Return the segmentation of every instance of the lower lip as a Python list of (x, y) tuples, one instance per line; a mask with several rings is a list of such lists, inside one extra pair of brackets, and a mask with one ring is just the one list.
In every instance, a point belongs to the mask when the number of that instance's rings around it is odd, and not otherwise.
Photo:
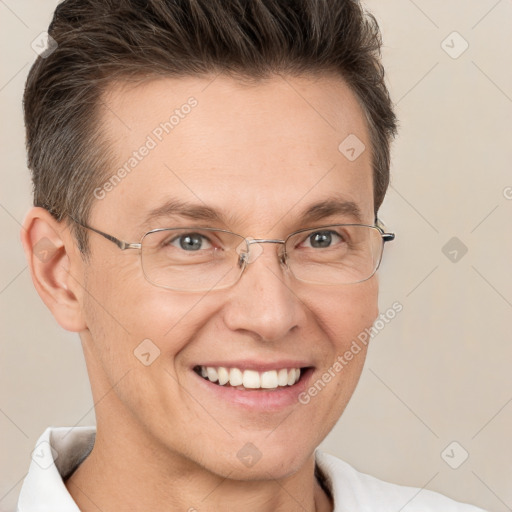
[(286, 386), (275, 388), (274, 390), (262, 389), (241, 390), (230, 386), (222, 386), (214, 383), (202, 377), (192, 370), (192, 372), (199, 381), (199, 383), (206, 392), (212, 395), (217, 399), (226, 401), (236, 406), (251, 410), (266, 411), (276, 411), (299, 403), (298, 396), (305, 390), (313, 372), (313, 368), (308, 368), (301, 371), (301, 377), (299, 381), (291, 386)]

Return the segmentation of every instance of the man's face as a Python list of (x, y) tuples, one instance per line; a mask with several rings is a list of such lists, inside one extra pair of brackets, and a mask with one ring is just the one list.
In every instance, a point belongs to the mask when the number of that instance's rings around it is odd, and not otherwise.
[[(299, 469), (334, 425), (355, 389), (366, 356), (364, 348), (305, 405), (297, 398), (326, 373), (362, 330), (371, 326), (377, 315), (377, 277), (351, 285), (318, 285), (299, 282), (278, 262), (279, 244), (261, 244), (263, 251), (245, 270), (240, 280), (230, 288), (207, 292), (182, 292), (156, 287), (144, 278), (138, 250), (123, 250), (90, 231), (91, 258), (87, 264), (75, 259), (73, 270), (82, 275), (86, 291), (80, 297), (88, 329), (81, 333), (95, 399), (105, 396), (96, 406), (98, 426), (140, 447), (158, 447), (158, 457), (167, 462), (178, 458), (195, 468), (195, 463), (217, 474), (243, 479), (282, 477)], [(138, 151), (127, 172), (94, 204), (88, 224), (128, 242), (136, 242), (150, 229), (182, 226), (202, 226), (226, 229), (250, 238), (281, 239), (299, 229), (339, 223), (374, 223), (370, 144), (363, 114), (349, 88), (339, 79), (273, 78), (255, 85), (241, 84), (221, 75), (214, 79), (163, 79), (132, 87), (115, 87), (104, 99), (103, 130), (109, 138), (114, 164), (106, 176), (112, 176)], [(194, 370), (197, 366), (264, 370), (300, 367), (303, 375), (297, 384), (272, 391), (236, 389), (207, 381)], [(343, 212), (313, 221), (300, 218), (312, 205), (334, 199), (356, 203), (362, 218)], [(170, 213), (145, 221), (150, 212), (173, 200), (217, 211), (219, 221)], [(369, 148), (352, 162), (337, 147), (352, 133)], [(178, 109), (171, 128), (161, 128)]]

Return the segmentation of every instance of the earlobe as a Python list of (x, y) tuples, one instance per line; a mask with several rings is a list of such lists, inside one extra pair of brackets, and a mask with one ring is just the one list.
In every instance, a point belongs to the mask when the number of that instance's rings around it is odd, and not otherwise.
[(78, 332), (87, 328), (83, 316), (80, 298), (78, 276), (74, 275), (78, 256), (74, 241), (65, 223), (57, 221), (46, 209), (35, 207), (30, 210), (25, 219), (21, 232), (21, 239), (34, 285), (40, 296), (59, 324), (68, 331)]

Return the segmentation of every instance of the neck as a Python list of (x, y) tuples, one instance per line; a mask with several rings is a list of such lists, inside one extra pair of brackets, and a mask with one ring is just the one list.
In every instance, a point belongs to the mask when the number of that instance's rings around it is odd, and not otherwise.
[(96, 512), (100, 510), (163, 511), (214, 512), (228, 512), (234, 509), (255, 512), (290, 512), (294, 511), (329, 512), (333, 510), (331, 502), (315, 478), (314, 456), (298, 471), (289, 477), (278, 480), (272, 478), (247, 481), (217, 475), (176, 454), (161, 455), (165, 450), (150, 441), (144, 435), (132, 437), (126, 431), (104, 430), (99, 422), (94, 448), (91, 453), (64, 484), (82, 512)]

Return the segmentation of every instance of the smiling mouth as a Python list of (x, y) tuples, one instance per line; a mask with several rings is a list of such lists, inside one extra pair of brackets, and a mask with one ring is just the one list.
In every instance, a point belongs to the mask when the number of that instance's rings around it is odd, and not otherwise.
[(308, 368), (286, 368), (261, 372), (249, 369), (243, 370), (236, 368), (201, 366), (197, 366), (193, 368), (197, 374), (212, 383), (225, 387), (232, 387), (239, 390), (276, 390), (292, 386), (299, 382), (303, 373)]

